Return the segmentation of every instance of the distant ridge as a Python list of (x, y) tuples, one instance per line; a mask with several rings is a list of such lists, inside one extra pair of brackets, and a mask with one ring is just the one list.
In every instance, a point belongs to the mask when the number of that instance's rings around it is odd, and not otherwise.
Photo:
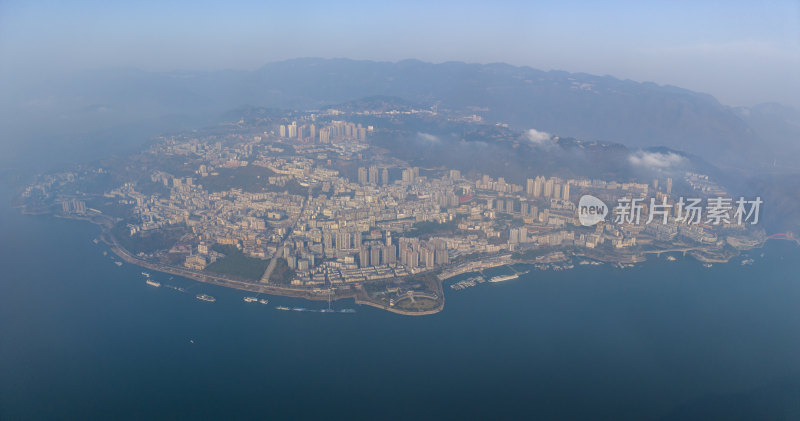
[(499, 63), (487, 64), (473, 64), (454, 62), (435, 64), (410, 59), (394, 63), (337, 59), (319, 59), (307, 58), (270, 63), (257, 70), (257, 86), (274, 93), (279, 92), (283, 98), (309, 106), (324, 103), (339, 103), (358, 98), (380, 95), (395, 96), (417, 103), (431, 105), (435, 103), (448, 107), (486, 109), (481, 114), (489, 120), (505, 122), (519, 129), (534, 128), (566, 136), (620, 142), (634, 147), (665, 146), (701, 155), (711, 160), (732, 160), (747, 154), (751, 157), (766, 152), (753, 147), (759, 142), (758, 137), (732, 109), (721, 104), (711, 96), (676, 87), (622, 80), (611, 77), (559, 71), (545, 71)]
[(38, 89), (50, 95), (75, 101), (76, 114), (85, 115), (90, 119), (102, 112), (103, 121), (156, 119), (169, 115), (217, 115), (246, 105), (286, 109), (319, 109), (332, 106), (353, 108), (362, 105), (398, 105), (472, 110), (490, 122), (502, 122), (521, 130), (533, 128), (562, 136), (622, 143), (634, 148), (663, 146), (697, 155), (717, 164), (759, 167), (787, 158), (779, 143), (767, 142), (750, 126), (741, 112), (721, 104), (710, 95), (675, 87), (565, 71), (544, 71), (500, 63), (482, 64), (451, 62), (436, 64), (413, 60), (386, 62), (340, 59), (301, 58), (269, 63), (253, 71), (182, 72), (156, 73), (121, 69), (90, 73), (82, 80), (71, 80), (61, 86), (45, 86)]

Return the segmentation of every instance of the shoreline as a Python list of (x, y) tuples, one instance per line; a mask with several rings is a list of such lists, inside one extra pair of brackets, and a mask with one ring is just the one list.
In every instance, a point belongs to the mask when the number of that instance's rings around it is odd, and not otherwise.
[[(674, 252), (682, 253), (702, 262), (724, 263), (741, 254), (741, 250), (729, 256), (717, 257), (706, 256), (701, 246), (662, 250), (648, 250), (637, 253), (615, 256), (590, 253), (577, 253), (565, 254), (556, 260), (515, 259), (509, 255), (492, 256), (482, 260), (460, 263), (467, 266), (460, 270), (456, 268), (447, 269), (430, 271), (423, 273), (435, 279), (438, 306), (431, 309), (418, 311), (409, 311), (369, 299), (366, 291), (361, 287), (346, 293), (339, 292), (332, 288), (314, 291), (273, 285), (233, 278), (226, 275), (202, 272), (180, 267), (151, 262), (137, 257), (120, 245), (111, 232), (111, 228), (117, 221), (112, 217), (101, 214), (81, 216), (66, 216), (49, 213), (58, 218), (86, 221), (101, 228), (100, 240), (110, 248), (111, 252), (127, 263), (152, 270), (188, 278), (195, 281), (243, 291), (315, 301), (339, 300), (352, 298), (359, 305), (366, 305), (397, 314), (411, 316), (420, 316), (436, 314), (442, 311), (445, 303), (444, 282), (458, 276), (497, 267), (516, 264), (530, 264), (566, 262), (575, 257), (581, 257), (611, 264), (633, 264), (647, 261), (646, 254), (668, 254)], [(43, 215), (49, 212), (28, 212), (22, 205), (21, 212), (27, 215)], [(765, 241), (752, 249), (764, 247)], [(564, 254), (561, 250), (552, 252)]]
[(85, 216), (72, 216), (54, 215), (54, 217), (88, 222), (99, 227), (101, 232), (98, 238), (109, 247), (112, 253), (127, 263), (151, 270), (191, 279), (195, 281), (243, 291), (293, 298), (300, 298), (312, 301), (321, 301), (346, 299), (353, 298), (356, 304), (369, 306), (402, 315), (420, 316), (434, 314), (443, 310), (445, 299), (441, 282), (438, 282), (439, 303), (434, 309), (419, 311), (408, 311), (372, 301), (366, 298), (366, 293), (358, 290), (350, 293), (343, 293), (333, 290), (322, 293), (253, 282), (232, 278), (224, 275), (201, 272), (175, 266), (159, 264), (138, 258), (118, 243), (111, 232), (111, 228), (115, 222), (111, 217), (100, 214)]

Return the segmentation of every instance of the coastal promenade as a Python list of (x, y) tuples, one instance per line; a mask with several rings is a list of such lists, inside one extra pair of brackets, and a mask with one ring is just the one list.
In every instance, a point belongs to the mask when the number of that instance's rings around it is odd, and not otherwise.
[[(437, 305), (433, 308), (416, 311), (411, 311), (374, 300), (363, 286), (358, 284), (348, 285), (344, 288), (317, 288), (313, 289), (281, 286), (269, 283), (269, 278), (277, 262), (277, 253), (273, 258), (261, 279), (257, 281), (248, 281), (224, 275), (198, 271), (177, 266), (157, 263), (137, 257), (120, 245), (112, 233), (112, 228), (118, 221), (111, 217), (99, 213), (85, 216), (72, 216), (67, 218), (88, 221), (101, 227), (102, 231), (100, 237), (104, 243), (110, 246), (112, 252), (128, 263), (146, 268), (228, 288), (257, 293), (306, 299), (316, 301), (335, 300), (353, 298), (357, 304), (362, 304), (403, 315), (428, 315), (437, 313), (443, 309), (445, 300), (443, 288), (443, 282), (448, 279), (463, 274), (511, 264), (526, 264), (549, 263), (566, 260), (570, 258), (565, 252), (557, 251), (532, 259), (519, 259), (510, 254), (487, 256), (482, 259), (464, 262), (432, 271), (417, 273), (414, 277), (429, 276), (431, 281), (427, 286), (435, 292)], [(732, 256), (703, 255), (703, 247), (678, 247), (656, 250), (641, 251), (637, 253), (621, 255), (617, 254), (613, 255), (590, 253), (574, 254), (574, 256), (583, 256), (602, 261), (618, 263), (637, 263), (645, 260), (645, 255), (675, 252), (688, 253), (699, 260), (716, 262), (727, 261)], [(288, 233), (281, 244), (285, 244)], [(420, 298), (430, 299), (423, 294)]]
[(152, 270), (184, 277), (201, 282), (244, 291), (318, 301), (325, 301), (331, 298), (335, 300), (353, 298), (356, 304), (362, 304), (403, 315), (428, 315), (437, 313), (444, 308), (444, 297), (441, 282), (437, 282), (437, 294), (440, 298), (438, 306), (434, 309), (419, 311), (407, 311), (369, 300), (369, 295), (362, 289), (355, 289), (345, 292), (336, 289), (312, 290), (284, 287), (273, 285), (267, 285), (261, 282), (249, 282), (220, 275), (205, 273), (185, 268), (151, 262), (137, 257), (121, 246), (111, 233), (110, 229), (115, 222), (112, 218), (102, 215), (94, 215), (93, 217), (73, 218), (88, 221), (100, 226), (104, 230), (100, 236), (101, 240), (110, 247), (111, 251), (125, 262)]

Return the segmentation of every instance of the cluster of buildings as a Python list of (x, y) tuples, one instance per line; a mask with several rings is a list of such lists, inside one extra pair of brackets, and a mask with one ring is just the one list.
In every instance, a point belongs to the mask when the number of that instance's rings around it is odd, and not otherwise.
[[(521, 185), (485, 173), (467, 180), (457, 169), (431, 171), (422, 176), (419, 169), (394, 158), (374, 157), (365, 166), (360, 158), (373, 127), (339, 120), (322, 121), (311, 118), (272, 126), (275, 131), (251, 135), (229, 134), (164, 139), (147, 151), (154, 157), (182, 162), (183, 167), (150, 168), (149, 181), (163, 188), (157, 193), (146, 193), (135, 183), (126, 183), (105, 193), (104, 197), (132, 207), (137, 222), (128, 225), (130, 236), (183, 224), (188, 232), (172, 250), (185, 253), (184, 266), (199, 270), (223, 256), (212, 247), (214, 243), (235, 246), (247, 256), (260, 259), (280, 258), (297, 274), (291, 282), (295, 286), (335, 285), (401, 277), (450, 265), (454, 260), (467, 261), (474, 256), (549, 247), (569, 246), (593, 249), (608, 243), (613, 250), (654, 242), (670, 242), (680, 237), (703, 244), (720, 243), (715, 226), (681, 224), (673, 218), (658, 224), (600, 223), (590, 228), (580, 226), (576, 205), (578, 196), (588, 192), (614, 204), (618, 197), (671, 199), (672, 178), (650, 184), (538, 176), (530, 177)], [(268, 174), (247, 188), (220, 179), (222, 170)], [(687, 173), (685, 181), (702, 193), (719, 192), (719, 187), (702, 175)], [(26, 195), (47, 191), (51, 185), (72, 182), (76, 176), (60, 176), (28, 188)], [(85, 213), (87, 208), (82, 199), (62, 198), (62, 213)], [(351, 177), (341, 174), (334, 161), (357, 164)], [(651, 211), (644, 203), (643, 217)], [(671, 217), (677, 212), (674, 206), (668, 212)], [(431, 230), (418, 233), (422, 225)]]
[[(588, 230), (580, 228), (573, 193), (590, 191), (602, 197), (645, 197), (654, 191), (659, 200), (669, 196), (673, 180), (667, 179), (664, 186), (612, 181), (536, 176), (519, 185), (485, 174), (474, 180), (464, 179), (458, 170), (448, 170), (435, 177), (421, 176), (418, 167), (401, 167), (386, 162), (358, 167), (354, 181), (327, 166), (341, 149), (322, 147), (296, 150), (296, 156), (286, 156), (279, 144), (263, 142), (266, 135), (224, 146), (221, 142), (164, 142), (156, 154), (182, 154), (188, 151), (202, 158), (195, 171), (197, 178), (172, 176), (167, 169), (152, 171), (151, 180), (169, 188), (169, 196), (142, 195), (129, 183), (106, 194), (133, 205), (140, 222), (129, 227), (132, 234), (180, 223), (188, 225), (194, 237), (185, 265), (199, 270), (217, 257), (208, 245), (217, 243), (235, 245), (252, 258), (282, 258), (297, 275), (292, 283), (299, 286), (358, 282), (409, 275), (447, 265), (458, 256), (522, 250), (538, 247), (572, 246), (594, 248), (607, 242), (615, 248), (633, 247), (641, 240), (671, 241), (678, 235), (707, 245), (719, 241), (709, 226), (685, 226), (677, 223), (643, 225), (602, 223)], [(225, 191), (211, 193), (202, 187), (218, 168), (238, 168), (250, 165), (265, 167), (276, 175), (264, 178), (263, 184), (281, 186), (290, 180), (309, 187), (308, 192), (246, 192), (234, 185)], [(279, 138), (335, 140), (342, 145), (363, 141), (367, 128), (351, 123), (335, 121), (318, 129), (314, 124), (280, 125)], [(418, 223), (453, 224), (455, 229), (432, 233), (424, 240), (410, 235)], [(400, 172), (400, 179), (390, 180), (389, 170)]]
[(84, 214), (88, 211), (85, 202), (85, 201), (74, 198), (70, 199), (61, 201), (61, 209), (64, 214), (74, 213), (79, 214)]
[(360, 124), (337, 120), (334, 120), (327, 123), (320, 123), (318, 128), (317, 123), (298, 124), (297, 121), (293, 121), (289, 124), (280, 124), (278, 127), (278, 134), (281, 139), (295, 139), (301, 142), (326, 144), (349, 140), (364, 142), (367, 138), (367, 134), (373, 132), (373, 126), (369, 126), (365, 127)]

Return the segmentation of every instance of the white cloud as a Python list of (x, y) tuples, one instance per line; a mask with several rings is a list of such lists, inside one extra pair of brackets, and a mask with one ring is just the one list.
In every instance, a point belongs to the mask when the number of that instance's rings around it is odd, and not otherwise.
[(423, 133), (422, 132), (418, 133), (418, 135), (422, 140), (433, 143), (437, 143), (441, 140), (436, 136), (428, 133)]
[(672, 152), (665, 153), (638, 151), (629, 156), (629, 162), (634, 165), (655, 169), (667, 169), (684, 163), (686, 159), (680, 155)]
[(533, 129), (529, 129), (525, 135), (530, 142), (537, 145), (543, 145), (549, 143), (552, 137), (549, 133)]

